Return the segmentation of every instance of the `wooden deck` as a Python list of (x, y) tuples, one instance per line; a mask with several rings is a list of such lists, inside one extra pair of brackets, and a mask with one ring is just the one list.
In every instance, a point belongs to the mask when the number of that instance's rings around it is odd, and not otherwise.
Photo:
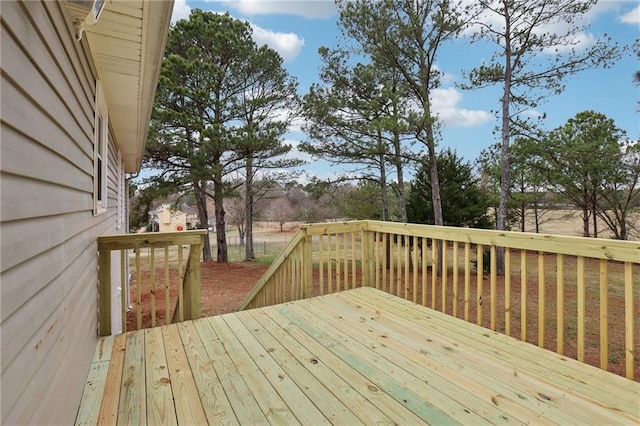
[(636, 424), (640, 423), (640, 384), (412, 303), (371, 288), (362, 288), (320, 297), (103, 338), (97, 347), (77, 419), (78, 424), (110, 423), (127, 424), (204, 424), (208, 423), (255, 424), (363, 424), (384, 423), (411, 424), (423, 423), (442, 424)]

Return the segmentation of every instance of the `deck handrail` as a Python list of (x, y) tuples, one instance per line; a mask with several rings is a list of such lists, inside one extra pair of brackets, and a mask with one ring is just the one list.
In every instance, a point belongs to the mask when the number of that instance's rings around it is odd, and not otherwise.
[[(164, 289), (167, 314), (165, 314), (166, 322), (175, 317), (180, 321), (199, 318), (201, 314), (201, 297), (200, 260), (206, 229), (177, 232), (128, 234), (107, 235), (98, 237), (99, 274), (99, 335), (106, 336), (112, 334), (111, 321), (112, 303), (111, 299), (112, 283), (112, 251), (120, 251), (120, 288), (123, 289), (121, 311), (123, 331), (127, 331), (127, 306), (124, 292), (128, 278), (126, 274), (129, 265), (128, 250), (136, 252), (133, 264), (135, 269), (137, 290), (136, 313), (136, 328), (141, 328), (142, 319), (141, 304), (141, 266), (140, 253), (143, 249), (149, 249), (149, 268), (152, 282), (150, 295), (152, 307), (152, 326), (156, 326), (155, 298), (155, 274), (157, 265), (155, 259), (156, 249), (164, 249), (164, 262), (159, 264), (164, 266)], [(178, 295), (175, 305), (178, 311), (175, 315), (170, 313), (169, 294), (170, 248), (175, 247)], [(186, 245), (189, 249), (186, 264), (184, 262), (183, 250)]]
[[(373, 221), (304, 224), (284, 252), (279, 256), (242, 304), (241, 309), (265, 306), (361, 286), (373, 286), (441, 311), (556, 351), (563, 355), (569, 346), (579, 361), (586, 361), (586, 341), (594, 334), (598, 335), (597, 353), (590, 355), (599, 357), (599, 367), (607, 370), (611, 353), (609, 333), (620, 332), (624, 337), (624, 375), (632, 380), (637, 366), (633, 355), (638, 354), (638, 330), (634, 330), (634, 311), (640, 291), (640, 242), (514, 232)], [(622, 299), (624, 321), (616, 321), (608, 311), (611, 294)], [(505, 250), (505, 276), (499, 279), (497, 267), (498, 250)], [(598, 313), (596, 318), (587, 318), (587, 310)], [(446, 274), (433, 266), (446, 264)]]

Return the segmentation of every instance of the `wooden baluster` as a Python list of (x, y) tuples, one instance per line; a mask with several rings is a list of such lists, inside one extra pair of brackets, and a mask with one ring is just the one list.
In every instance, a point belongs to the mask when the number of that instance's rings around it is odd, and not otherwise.
[(332, 264), (333, 266), (332, 257), (332, 235), (328, 234), (327, 237), (327, 273), (328, 289), (328, 293), (333, 293), (333, 285)]
[(469, 242), (465, 242), (464, 249), (464, 263), (465, 267), (464, 290), (464, 317), (465, 321), (470, 321), (470, 287), (471, 265), (471, 245)]
[(578, 343), (578, 350), (577, 357), (578, 361), (584, 362), (585, 356), (585, 266), (584, 257), (578, 255), (577, 262), (577, 289), (578, 319), (577, 323)]
[(496, 247), (493, 245), (491, 245), (490, 250), (490, 305), (490, 328), (495, 331), (497, 328), (497, 258)]
[(374, 263), (375, 271), (375, 288), (380, 290), (381, 278), (381, 270), (380, 272), (381, 264), (381, 257), (380, 242), (381, 234), (377, 232), (374, 233), (374, 250), (375, 256), (374, 254), (375, 259)]
[(600, 259), (600, 337), (600, 368), (604, 370), (608, 370), (608, 261), (605, 259)]
[(324, 281), (323, 277), (324, 269), (324, 247), (323, 240), (324, 242), (324, 237), (323, 235), (319, 235), (319, 285), (320, 295), (324, 295)]
[(632, 278), (633, 272), (633, 263), (629, 262), (625, 262), (624, 267), (624, 284), (625, 304), (625, 367), (626, 377), (632, 381), (634, 378), (634, 312), (633, 287), (633, 282)]
[(556, 298), (557, 308), (557, 353), (564, 354), (564, 256), (561, 254), (557, 254), (557, 271), (556, 276), (557, 294)]
[[(395, 281), (394, 260), (395, 256), (394, 255), (394, 249), (395, 243), (393, 242), (393, 238), (389, 235), (389, 293), (394, 294)], [(395, 238), (397, 238), (397, 234), (394, 234)]]
[(178, 289), (178, 322), (184, 321), (184, 290), (183, 285), (184, 281), (183, 260), (183, 248), (182, 244), (178, 244), (178, 284), (177, 282)]
[[(351, 257), (352, 265), (351, 263), (352, 269), (352, 284), (351, 289), (356, 288), (357, 267), (356, 254), (356, 234), (357, 233), (353, 232), (351, 234), (352, 238), (351, 245)], [(362, 265), (364, 265), (364, 262), (362, 262)]]
[(165, 325), (170, 323), (171, 314), (170, 297), (170, 272), (169, 251), (169, 247), (167, 246), (164, 251), (165, 255), (165, 272), (164, 281), (165, 303)]
[(418, 249), (417, 237), (411, 235), (412, 259), (412, 265), (413, 291), (413, 295), (412, 299), (414, 303), (418, 302), (417, 296), (418, 290), (418, 259), (417, 255)]
[(521, 250), (521, 292), (520, 299), (521, 297), (521, 340), (527, 341), (527, 280), (528, 282), (527, 273), (527, 250)]
[(441, 311), (446, 314), (447, 306), (447, 290), (448, 268), (448, 241), (443, 239), (442, 244), (442, 266), (441, 289)]
[(341, 264), (340, 257), (340, 235), (336, 233), (336, 241), (335, 248), (336, 256), (335, 254), (336, 260), (336, 291), (341, 291), (341, 271), (340, 273), (341, 267), (340, 269)]
[(431, 271), (432, 275), (431, 290), (431, 305), (432, 309), (436, 310), (436, 293), (438, 270), (438, 240), (432, 239), (431, 249), (432, 251), (432, 264)]
[(138, 248), (136, 251), (136, 313), (136, 322), (137, 330), (142, 329), (142, 323), (141, 300), (141, 294), (142, 290), (141, 281), (142, 277), (141, 270), (141, 253), (142, 249)]
[(151, 327), (156, 327), (156, 309), (155, 280), (156, 276), (155, 253), (155, 248), (151, 248), (150, 251), (150, 295), (151, 323)]
[(458, 275), (459, 273), (459, 269), (458, 250), (459, 246), (458, 241), (453, 241), (452, 262), (452, 269), (453, 278), (452, 287), (452, 300), (453, 298), (452, 315), (456, 318), (458, 315), (458, 293), (459, 279)]
[(545, 336), (545, 313), (546, 306), (545, 299), (546, 301), (545, 288), (545, 277), (544, 262), (545, 252), (538, 252), (538, 346), (544, 348)]
[(477, 325), (482, 325), (483, 319), (482, 317), (483, 313), (483, 305), (482, 301), (483, 293), (483, 245), (479, 244), (478, 243), (476, 253), (477, 258), (476, 277), (476, 306), (477, 310), (476, 315), (476, 321)]
[(510, 248), (506, 247), (505, 249), (505, 278), (504, 276), (505, 287), (505, 334), (509, 336), (511, 335), (511, 319), (512, 303), (511, 280), (511, 252)]
[(382, 289), (387, 292), (388, 263), (389, 254), (388, 249), (388, 234), (383, 232), (382, 237)]
[(404, 246), (404, 279), (402, 285), (404, 288), (404, 298), (408, 300), (409, 298), (409, 283), (410, 265), (411, 267), (410, 260), (410, 236), (406, 235), (403, 236)]
[(428, 274), (428, 253), (427, 238), (422, 236), (421, 252), (422, 268), (421, 267), (422, 283), (422, 305), (427, 307), (427, 294), (428, 288), (427, 290)]
[(402, 247), (400, 242), (400, 238), (405, 238), (398, 234), (398, 241), (396, 241), (396, 247), (397, 251), (396, 252), (397, 256), (396, 263), (396, 281), (395, 286), (396, 290), (394, 294), (397, 296), (400, 296), (400, 288), (402, 285)]

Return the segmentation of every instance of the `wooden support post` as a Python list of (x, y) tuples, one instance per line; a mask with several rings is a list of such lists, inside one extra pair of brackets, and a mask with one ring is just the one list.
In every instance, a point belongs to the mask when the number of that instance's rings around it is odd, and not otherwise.
[(120, 290), (121, 306), (121, 321), (122, 333), (125, 333), (127, 330), (127, 295), (128, 287), (127, 276), (128, 268), (127, 264), (128, 260), (127, 251), (125, 250), (120, 250), (120, 272), (121, 270), (120, 284), (121, 292)]
[[(367, 286), (374, 287), (374, 261), (377, 261), (374, 251), (373, 238), (373, 233), (365, 229), (363, 229), (361, 233), (362, 247), (361, 253), (362, 279), (362, 287)], [(376, 281), (375, 287), (379, 287), (379, 282)]]
[(200, 267), (200, 256), (202, 249), (202, 244), (194, 244), (190, 248), (185, 279), (184, 299), (185, 301), (185, 319), (198, 319), (201, 315), (201, 290)]
[(490, 328), (495, 331), (497, 328), (497, 311), (498, 313), (497, 304), (497, 253), (496, 246), (492, 245), (490, 247), (490, 316)]
[(99, 336), (106, 336), (111, 335), (111, 250), (105, 249), (99, 250)]
[(302, 258), (303, 256), (302, 264), (303, 262), (302, 269), (302, 284), (304, 291), (303, 298), (307, 299), (312, 297), (313, 281), (313, 271), (312, 248), (312, 236), (308, 234), (306, 229), (304, 229), (305, 235), (303, 241), (303, 249)]

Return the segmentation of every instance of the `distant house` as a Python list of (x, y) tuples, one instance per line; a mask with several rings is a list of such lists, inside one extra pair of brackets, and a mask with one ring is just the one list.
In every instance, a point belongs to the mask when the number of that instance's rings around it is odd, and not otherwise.
[(168, 203), (163, 203), (149, 213), (151, 221), (154, 225), (154, 230), (161, 232), (170, 232), (181, 231), (195, 228), (198, 220), (197, 213), (194, 208), (186, 205), (175, 207)]
[[(148, 0), (126, 1), (25, 1), (5, 0), (0, 5), (2, 19), (0, 136), (1, 140), (1, 273), (0, 277), (1, 315), (0, 325), (2, 362), (0, 424), (73, 424), (97, 340), (98, 285), (97, 236), (127, 232), (127, 186), (125, 174), (136, 172), (140, 168), (149, 120), (174, 2)], [(112, 330), (120, 331), (119, 289), (112, 285), (113, 315)]]

